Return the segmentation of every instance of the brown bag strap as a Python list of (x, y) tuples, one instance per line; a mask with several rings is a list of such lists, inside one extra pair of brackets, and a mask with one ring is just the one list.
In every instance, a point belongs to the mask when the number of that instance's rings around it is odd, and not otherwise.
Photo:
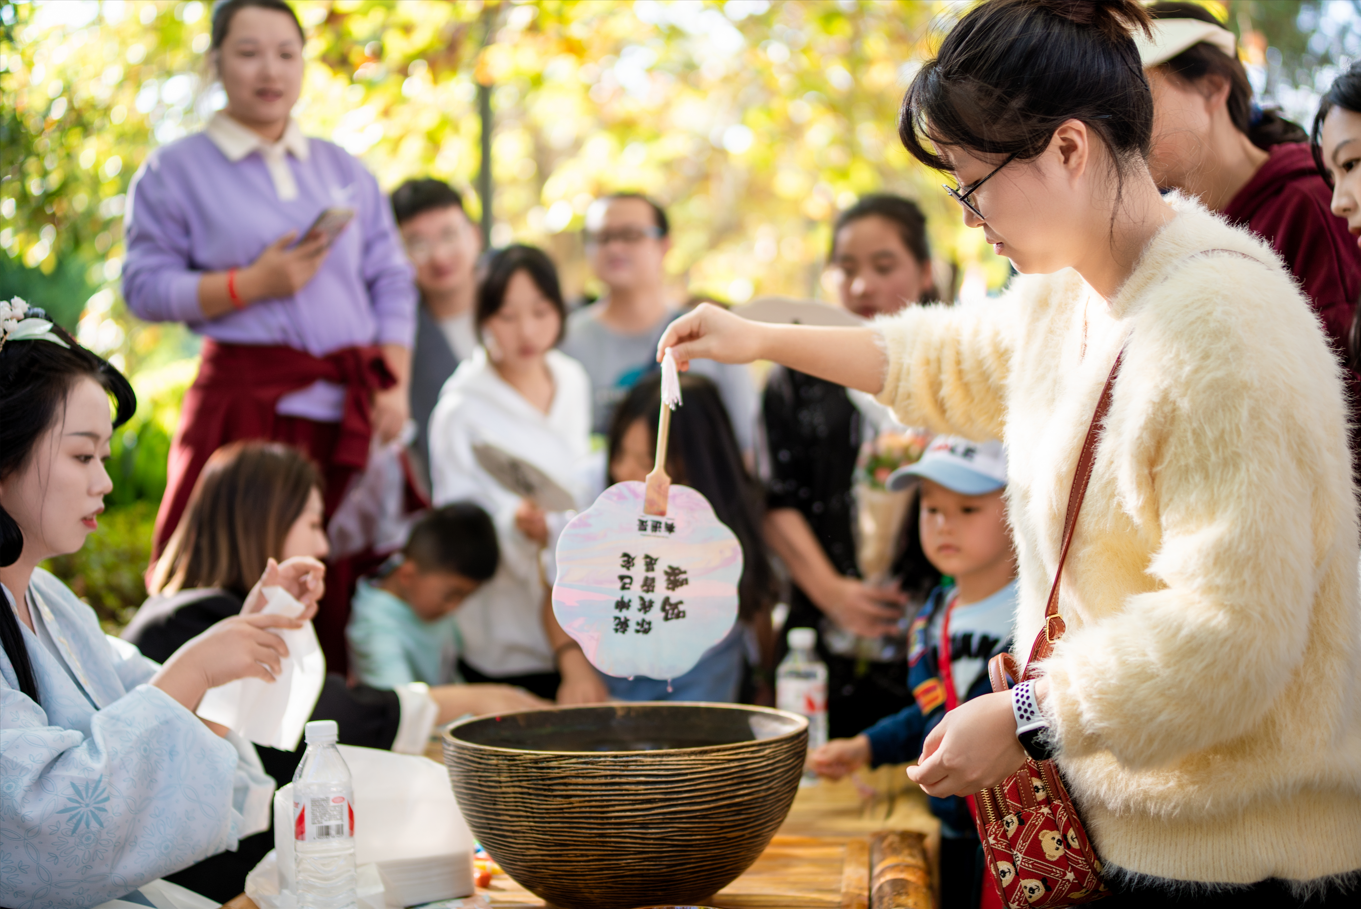
[(1124, 352), (1122, 348), (1115, 361), (1104, 385), (1080, 452), (1065, 515), (1062, 543), (1059, 558), (1045, 611), (1045, 624), (1036, 638), (1025, 667), (1025, 673), (1029, 674), (1033, 667), (1051, 654), (1053, 645), (1065, 631), (1064, 621), (1059, 611), (1059, 594), (1063, 569), (1070, 549), (1078, 515), (1089, 484), (1095, 456), (1095, 451), (1111, 402), (1113, 385), (1123, 360)]
[[(1029, 676), (1038, 663), (1051, 655), (1053, 646), (1067, 629), (1059, 610), (1059, 592), (1063, 569), (1069, 552), (1079, 511), (1089, 483), (1094, 461), (1095, 450), (1111, 401), (1113, 384), (1121, 366), (1125, 349), (1122, 345), (1103, 388), (1081, 450), (1066, 510), (1061, 550), (1045, 612), (1045, 624), (1036, 638), (1024, 669), (1024, 676)], [(1198, 251), (1187, 258), (1193, 258), (1220, 254), (1233, 256), (1264, 264), (1256, 257), (1234, 250), (1216, 248)]]

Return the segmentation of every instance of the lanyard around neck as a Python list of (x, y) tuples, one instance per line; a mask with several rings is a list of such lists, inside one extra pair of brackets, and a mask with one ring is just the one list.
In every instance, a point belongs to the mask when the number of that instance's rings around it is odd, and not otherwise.
[(959, 598), (957, 590), (946, 602), (942, 618), (940, 643), (938, 649), (938, 662), (937, 673), (944, 687), (945, 703), (947, 712), (956, 708), (959, 703), (959, 697), (953, 681), (953, 673), (949, 632), (950, 616)]

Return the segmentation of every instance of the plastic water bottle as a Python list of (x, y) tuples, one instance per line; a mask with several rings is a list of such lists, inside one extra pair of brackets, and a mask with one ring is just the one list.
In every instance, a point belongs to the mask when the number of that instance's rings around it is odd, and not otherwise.
[(309, 721), (305, 727), (306, 752), (294, 775), (293, 788), (295, 880), (299, 907), (303, 909), (353, 909), (357, 906), (354, 843), (353, 789), (350, 772), (336, 745), (338, 734), (336, 721)]
[[(808, 717), (809, 723), (809, 749), (814, 750), (828, 741), (827, 697), (828, 669), (818, 658), (814, 649), (817, 638), (814, 629), (801, 627), (788, 630), (787, 638), (789, 652), (776, 670), (776, 708)], [(804, 785), (816, 782), (817, 776), (810, 771), (804, 773)]]

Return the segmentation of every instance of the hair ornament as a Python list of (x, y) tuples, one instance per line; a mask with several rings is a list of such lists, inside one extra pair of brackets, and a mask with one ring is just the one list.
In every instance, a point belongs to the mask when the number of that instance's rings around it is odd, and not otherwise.
[(41, 309), (31, 306), (24, 300), (16, 296), (7, 302), (0, 300), (0, 351), (8, 342), (28, 340), (45, 340), (70, 350), (70, 345), (64, 340), (53, 333), (53, 323), (45, 318), (46, 313)]

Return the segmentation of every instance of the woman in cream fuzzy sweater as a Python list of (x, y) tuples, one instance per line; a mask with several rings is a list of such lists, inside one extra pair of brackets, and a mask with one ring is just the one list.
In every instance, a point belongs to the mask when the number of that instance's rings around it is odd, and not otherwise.
[[(1147, 20), (1138, 4), (1057, 0), (989, 0), (966, 15), (907, 92), (901, 130), (909, 152), (957, 177), (966, 217), (1024, 274), (1003, 299), (987, 306), (915, 308), (866, 330), (756, 325), (707, 306), (676, 322), (662, 341), (684, 362), (699, 356), (729, 362), (768, 359), (878, 394), (907, 424), (1008, 443), (1008, 511), (1017, 544), (1021, 589), (1016, 635), (1021, 660), (1041, 627), (1078, 453), (1116, 353), (1126, 350), (1065, 573), (1060, 608), (1068, 627), (1036, 685), (1049, 740), (1118, 896), (1105, 905), (1245, 905), (1245, 897), (1294, 906), (1309, 891), (1333, 905), (1361, 867), (1361, 613), (1358, 609), (1358, 529), (1341, 380), (1335, 358), (1306, 302), (1271, 247), (1180, 197), (1160, 198), (1145, 166), (1152, 106), (1128, 29)], [(999, 782), (1023, 763), (1009, 693), (979, 698), (948, 714), (909, 774), (933, 795), (966, 794)]]

